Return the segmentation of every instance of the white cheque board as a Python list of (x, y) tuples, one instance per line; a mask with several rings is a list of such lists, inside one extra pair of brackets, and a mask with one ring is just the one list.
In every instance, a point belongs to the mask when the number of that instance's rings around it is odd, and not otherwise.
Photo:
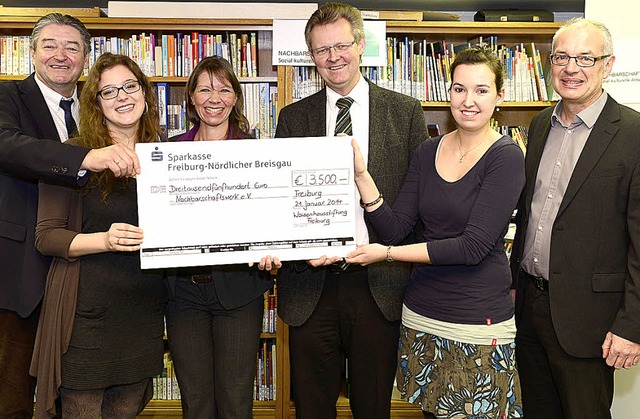
[(139, 225), (144, 231), (144, 239), (140, 253), (142, 269), (255, 262), (267, 255), (275, 256), (283, 260), (305, 260), (323, 256), (343, 256), (355, 248), (355, 189), (353, 177), (353, 152), (350, 142), (352, 137), (310, 138), (159, 143), (137, 144), (136, 149), (141, 165), (141, 173), (137, 178)]

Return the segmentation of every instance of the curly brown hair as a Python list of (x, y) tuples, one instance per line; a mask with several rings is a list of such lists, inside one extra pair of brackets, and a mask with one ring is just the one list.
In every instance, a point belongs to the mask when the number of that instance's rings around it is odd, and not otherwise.
[[(159, 119), (154, 88), (137, 64), (129, 56), (105, 53), (98, 58), (92, 67), (82, 89), (80, 97), (80, 135), (73, 141), (79, 145), (94, 149), (110, 146), (115, 144), (104, 121), (104, 113), (100, 105), (98, 94), (101, 76), (104, 72), (117, 66), (123, 66), (130, 70), (141, 85), (145, 99), (147, 109), (142, 115), (137, 133), (136, 143), (146, 143), (159, 141), (160, 133)], [(92, 173), (86, 187), (87, 191), (96, 187), (101, 189), (103, 201), (105, 201), (118, 180), (109, 169), (98, 173)]]

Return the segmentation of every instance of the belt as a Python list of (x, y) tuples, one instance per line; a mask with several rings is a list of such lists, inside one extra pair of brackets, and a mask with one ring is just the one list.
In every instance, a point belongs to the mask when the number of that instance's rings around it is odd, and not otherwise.
[(196, 275), (192, 275), (191, 278), (191, 282), (197, 284), (202, 284), (211, 282), (213, 280), (213, 276), (210, 274), (200, 274)]
[(548, 291), (549, 287), (549, 281), (543, 278), (544, 277), (535, 276), (531, 275), (525, 271), (522, 271), (526, 280), (532, 284), (538, 289), (542, 291)]
[(203, 284), (212, 282), (213, 278), (212, 274), (211, 267), (203, 266), (195, 266), (193, 267), (183, 267), (178, 269), (178, 276), (183, 279), (190, 281), (195, 284)]
[(329, 271), (334, 274), (340, 274), (351, 273), (366, 270), (366, 266), (361, 265), (357, 264), (351, 264), (347, 263), (343, 260), (330, 265), (327, 267)]

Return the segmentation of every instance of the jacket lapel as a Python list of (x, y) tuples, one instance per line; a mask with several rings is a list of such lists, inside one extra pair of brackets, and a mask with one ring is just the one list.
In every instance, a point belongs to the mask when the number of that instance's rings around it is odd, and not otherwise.
[(369, 84), (369, 150), (367, 167), (376, 167), (377, 158), (382, 154), (385, 147), (385, 138), (379, 138), (381, 132), (384, 132), (383, 119), (378, 116), (383, 114), (380, 109), (384, 102), (380, 99), (381, 97), (382, 89), (367, 80)]
[(316, 137), (321, 137), (329, 135), (326, 131), (326, 88), (323, 88), (322, 90), (310, 98), (311, 104), (309, 108), (307, 116), (309, 136)]
[(35, 72), (24, 81), (25, 82), (20, 84), (19, 90), (23, 100), (37, 127), (40, 132), (40, 138), (60, 141), (58, 132), (45, 100), (35, 80)]
[(527, 217), (530, 209), (535, 188), (535, 181), (540, 162), (551, 126), (551, 121), (552, 111), (548, 111), (538, 125), (544, 127), (542, 131), (537, 133), (535, 137), (531, 137), (526, 152), (526, 164), (525, 168), (526, 172), (526, 178), (534, 181), (527, 181), (526, 183), (524, 194), (525, 200), (525, 207), (527, 211)]
[(617, 105), (610, 96), (607, 103), (591, 132), (583, 150), (578, 160), (568, 185), (558, 212), (559, 217), (572, 200), (608, 147), (612, 139), (619, 129), (615, 122), (619, 121), (620, 117)]

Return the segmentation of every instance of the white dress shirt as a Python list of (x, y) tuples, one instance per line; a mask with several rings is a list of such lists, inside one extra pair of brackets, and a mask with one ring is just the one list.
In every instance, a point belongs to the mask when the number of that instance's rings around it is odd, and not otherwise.
[[(368, 161), (369, 139), (369, 86), (364, 77), (360, 76), (358, 83), (347, 96), (353, 99), (354, 101), (350, 108), (353, 136), (356, 140), (362, 152), (366, 164)], [(327, 136), (332, 136), (335, 130), (336, 120), (339, 110), (336, 103), (342, 96), (327, 87), (326, 119), (326, 130)], [(369, 235), (364, 220), (364, 209), (359, 206), (360, 195), (356, 187), (355, 215), (356, 213), (356, 243), (360, 245), (369, 244)]]
[(41, 91), (53, 119), (60, 138), (62, 142), (66, 142), (68, 139), (67, 127), (66, 129), (64, 110), (60, 106), (60, 100), (63, 98), (68, 100), (73, 99), (74, 101), (71, 107), (71, 111), (77, 126), (79, 127), (79, 103), (77, 95), (77, 85), (72, 96), (68, 98), (61, 95), (50, 88), (40, 80), (36, 74), (35, 80)]

